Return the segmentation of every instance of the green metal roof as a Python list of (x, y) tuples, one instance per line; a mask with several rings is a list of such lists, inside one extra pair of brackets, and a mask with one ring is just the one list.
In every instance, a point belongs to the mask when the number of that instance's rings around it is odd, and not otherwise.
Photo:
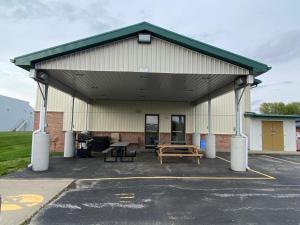
[(123, 28), (94, 36), (68, 43), (53, 47), (17, 57), (12, 60), (14, 64), (27, 70), (34, 68), (34, 64), (40, 61), (71, 53), (115, 41), (136, 35), (142, 32), (148, 32), (157, 37), (192, 50), (226, 61), (233, 64), (250, 70), (251, 74), (258, 75), (264, 73), (272, 68), (267, 65), (242, 56), (236, 54), (201, 42), (190, 38), (165, 29), (146, 22), (142, 22), (140, 23)]
[(245, 112), (244, 116), (246, 117), (257, 118), (264, 118), (285, 119), (300, 119), (300, 115), (287, 115), (271, 114), (259, 114), (252, 112)]

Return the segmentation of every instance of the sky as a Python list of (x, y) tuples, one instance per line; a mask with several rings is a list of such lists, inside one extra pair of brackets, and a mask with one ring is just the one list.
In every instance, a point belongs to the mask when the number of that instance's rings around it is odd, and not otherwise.
[(300, 0), (212, 0), (206, 1), (198, 0), (194, 1), (188, 0), (183, 1), (171, 0), (114, 0), (88, 0), (82, 1), (64, 0), (0, 0), (0, 94), (28, 101), (34, 107), (36, 88), (36, 84), (29, 76), (28, 72), (16, 66), (9, 60), (17, 56), (79, 39), (144, 21), (151, 23), (198, 40), (256, 60), (273, 67), (270, 71), (258, 77), (263, 82), (259, 87), (252, 89), (252, 111), (258, 111), (260, 104), (264, 102), (289, 102), (300, 101), (300, 94), (299, 90), (300, 82)]

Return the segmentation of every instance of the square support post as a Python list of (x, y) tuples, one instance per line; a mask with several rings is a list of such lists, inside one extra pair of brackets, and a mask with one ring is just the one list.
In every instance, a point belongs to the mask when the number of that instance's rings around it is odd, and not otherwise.
[(206, 147), (205, 154), (206, 158), (215, 158), (216, 156), (215, 138), (215, 136), (212, 132), (212, 115), (211, 104), (211, 100), (209, 97), (208, 104), (208, 133), (205, 138), (206, 142)]
[(71, 115), (71, 119), (70, 130), (65, 132), (64, 150), (64, 157), (67, 158), (73, 157), (75, 152), (75, 139), (73, 130), (74, 126), (74, 103), (75, 99), (73, 95), (72, 97)]
[(241, 135), (241, 114), (240, 103), (242, 95), (241, 88), (239, 87), (235, 87), (235, 134), (231, 139), (231, 149), (230, 153), (231, 169), (235, 171), (246, 171), (247, 166), (246, 163), (246, 157), (247, 151), (246, 142), (246, 138)]
[(200, 149), (200, 134), (201, 133), (197, 132), (197, 125), (196, 127), (197, 123), (196, 125), (197, 119), (197, 105), (195, 105), (193, 109), (193, 118), (194, 116), (193, 123), (193, 127), (194, 131), (193, 136), (193, 145), (197, 146), (198, 149)]

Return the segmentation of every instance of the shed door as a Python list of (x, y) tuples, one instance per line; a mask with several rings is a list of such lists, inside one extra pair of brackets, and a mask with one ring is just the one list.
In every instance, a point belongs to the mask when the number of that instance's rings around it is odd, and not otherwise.
[(283, 122), (281, 121), (262, 121), (262, 145), (263, 150), (283, 151), (284, 147), (283, 127)]

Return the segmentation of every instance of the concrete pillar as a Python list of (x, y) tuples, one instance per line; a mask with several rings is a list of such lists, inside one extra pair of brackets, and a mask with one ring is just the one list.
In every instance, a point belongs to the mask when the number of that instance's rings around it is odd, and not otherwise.
[(215, 158), (216, 156), (215, 139), (215, 135), (213, 134), (207, 134), (205, 138), (206, 144), (205, 157), (208, 158)]
[(50, 139), (50, 135), (45, 132), (35, 132), (37, 133), (33, 133), (32, 140), (32, 170), (35, 171), (44, 171), (48, 170), (49, 166), (49, 149)]
[(49, 164), (49, 151), (50, 139), (50, 135), (46, 133), (45, 129), (46, 127), (46, 116), (47, 108), (48, 88), (48, 84), (44, 84), (44, 85), (39, 84), (40, 89), (42, 96), (41, 102), (39, 130), (33, 132), (32, 139), (32, 147), (31, 166), (33, 171), (43, 171), (48, 170)]
[(215, 136), (216, 135), (212, 134), (212, 120), (211, 103), (211, 99), (209, 99), (208, 102), (208, 133), (205, 138), (206, 144), (205, 154), (206, 158), (215, 158), (216, 156), (215, 140)]
[(64, 150), (64, 157), (67, 158), (72, 157), (74, 156), (75, 148), (75, 140), (73, 131), (66, 131), (65, 133)]
[(231, 137), (231, 150), (230, 154), (231, 164), (231, 169), (235, 171), (246, 171), (247, 166), (246, 157), (248, 153), (247, 151), (246, 142), (246, 138), (241, 135), (241, 118), (240, 109), (241, 89), (236, 87), (235, 92), (235, 121), (236, 127), (235, 131), (235, 135)]
[(235, 171), (246, 171), (246, 156), (247, 152), (245, 148), (246, 148), (246, 138), (242, 136), (233, 136), (231, 139), (231, 151), (230, 153), (231, 169)]
[(193, 140), (192, 138), (193, 142), (193, 145), (197, 146), (198, 149), (200, 149), (200, 133), (198, 132), (194, 132), (193, 135)]
[(73, 157), (75, 152), (75, 141), (73, 129), (74, 125), (73, 121), (74, 115), (74, 95), (72, 98), (72, 102), (71, 119), (70, 130), (65, 132), (64, 150), (64, 157), (66, 158)]

